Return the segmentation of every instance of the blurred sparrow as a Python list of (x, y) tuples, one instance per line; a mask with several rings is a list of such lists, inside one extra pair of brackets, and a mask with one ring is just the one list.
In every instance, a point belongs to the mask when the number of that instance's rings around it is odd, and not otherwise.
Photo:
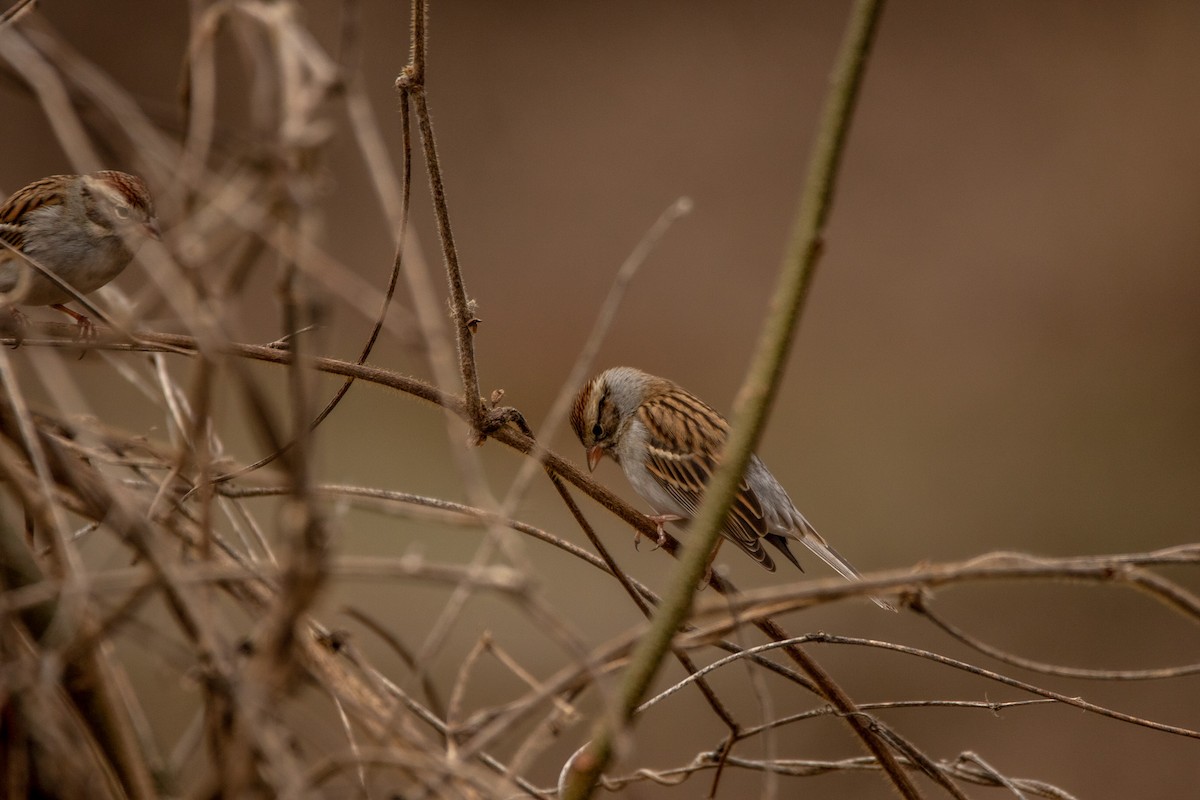
[(159, 238), (159, 229), (149, 191), (141, 178), (118, 171), (102, 171), (87, 175), (54, 175), (31, 183), (8, 198), (0, 208), (0, 291), (9, 297), (0, 297), (0, 301), (30, 305), (48, 305), (75, 318), (81, 336), (92, 332), (92, 323), (86, 316), (64, 307), (74, 297), (29, 262), (45, 269), (83, 295), (96, 290), (118, 276), (133, 258), (127, 243), (138, 234)]
[[(669, 380), (628, 367), (613, 367), (595, 377), (577, 395), (571, 415), (571, 425), (586, 450), (588, 467), (593, 470), (605, 454), (617, 461), (635, 490), (658, 512), (649, 518), (659, 525), (660, 537), (664, 522), (687, 520), (698, 510), (702, 496), (727, 438), (729, 428), (725, 419), (708, 405)], [(801, 542), (848, 580), (858, 580), (861, 574), (828, 545), (794, 505), (784, 489), (756, 455), (752, 457), (721, 533), (771, 572), (775, 570), (775, 563), (762, 544), (763, 539), (780, 551), (798, 568), (803, 569), (788, 547), (788, 540)], [(876, 598), (877, 605), (892, 608)]]

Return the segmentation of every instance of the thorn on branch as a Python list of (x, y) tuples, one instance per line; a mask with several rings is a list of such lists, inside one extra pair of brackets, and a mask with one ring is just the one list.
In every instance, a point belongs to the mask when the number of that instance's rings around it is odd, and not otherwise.
[(475, 436), (472, 441), (476, 446), (480, 445), (491, 435), (511, 422), (523, 433), (533, 439), (533, 432), (521, 412), (514, 407), (497, 405), (505, 396), (505, 390), (496, 388), (491, 394), (490, 398), (486, 400), (481, 399), (481, 406), (486, 409), (480, 422)]
[(401, 74), (397, 78), (395, 82), (395, 86), (397, 90), (403, 93), (411, 91), (420, 85), (420, 76), (413, 65), (410, 64), (404, 67)]
[(520, 411), (513, 407), (492, 407), (487, 413), (481, 429), (482, 439), (494, 433), (509, 423), (516, 425), (526, 435), (532, 436), (532, 431)]
[(287, 351), (291, 350), (291, 340), (304, 333), (311, 332), (317, 330), (320, 326), (316, 324), (312, 324), (299, 329), (265, 345), (267, 347), (278, 350)]

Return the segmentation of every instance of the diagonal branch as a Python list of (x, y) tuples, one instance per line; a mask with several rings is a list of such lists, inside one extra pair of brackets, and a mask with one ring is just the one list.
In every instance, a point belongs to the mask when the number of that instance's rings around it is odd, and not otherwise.
[[(691, 523), (689, 541), (652, 627), (635, 650), (621, 690), (620, 706), (601, 722), (589, 747), (564, 770), (564, 797), (573, 800), (590, 797), (602, 773), (614, 756), (615, 736), (630, 723), (668, 651), (674, 633), (687, 616), (722, 525), (762, 431), (777, 390), (799, 318), (822, 247), (824, 228), (830, 211), (834, 186), (867, 58), (883, 5), (882, 0), (861, 0), (856, 4), (838, 59), (833, 86), (825, 106), (799, 210), (797, 224), (755, 355), (735, 406), (729, 439), (700, 507)], [(827, 699), (836, 706), (905, 798), (920, 796), (883, 739), (825, 671), (798, 647), (789, 653), (816, 682)], [(773, 639), (783, 634), (780, 630), (768, 630)]]
[(447, 206), (444, 183), (424, 86), (428, 0), (420, 0), (413, 3), (411, 60), (395, 83), (404, 104), (411, 100), (415, 109), (422, 141), (434, 210), (445, 263), (460, 371), (468, 422), (471, 426), (473, 443), (480, 444), (488, 433), (487, 413), (480, 395), (474, 348), (474, 331), (478, 322), (471, 310), (458, 257)]

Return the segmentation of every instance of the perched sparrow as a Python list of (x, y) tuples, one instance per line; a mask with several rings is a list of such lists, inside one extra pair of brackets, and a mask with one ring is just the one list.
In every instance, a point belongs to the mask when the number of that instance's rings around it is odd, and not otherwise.
[(90, 319), (64, 306), (73, 296), (29, 263), (27, 259), (48, 270), (83, 295), (96, 290), (118, 276), (133, 258), (127, 242), (141, 233), (158, 239), (159, 231), (149, 191), (141, 178), (118, 171), (102, 171), (87, 175), (55, 175), (31, 183), (8, 198), (0, 208), (0, 292), (13, 295), (0, 300), (27, 305), (48, 305), (75, 318), (82, 335), (92, 330)]
[[(571, 425), (586, 450), (588, 467), (593, 470), (605, 454), (617, 461), (635, 490), (658, 512), (670, 512), (650, 517), (661, 525), (666, 521), (689, 519), (698, 509), (706, 487), (728, 435), (728, 423), (718, 412), (674, 383), (629, 367), (613, 367), (595, 377), (578, 393), (571, 415)], [(757, 456), (752, 456), (722, 533), (769, 571), (775, 571), (775, 563), (762, 544), (764, 540), (779, 550), (798, 568), (803, 569), (788, 547), (788, 539), (801, 542), (849, 581), (861, 578), (857, 570), (828, 545), (794, 505), (784, 489)], [(886, 609), (891, 607), (876, 599)]]

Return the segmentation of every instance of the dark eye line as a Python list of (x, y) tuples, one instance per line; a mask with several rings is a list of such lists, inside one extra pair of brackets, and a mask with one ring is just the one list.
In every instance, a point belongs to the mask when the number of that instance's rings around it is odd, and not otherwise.
[(596, 422), (592, 428), (592, 433), (593, 437), (598, 438), (602, 437), (604, 433), (603, 426), (599, 423), (603, 416), (604, 404), (607, 398), (607, 393), (602, 393), (598, 399), (596, 411)]

